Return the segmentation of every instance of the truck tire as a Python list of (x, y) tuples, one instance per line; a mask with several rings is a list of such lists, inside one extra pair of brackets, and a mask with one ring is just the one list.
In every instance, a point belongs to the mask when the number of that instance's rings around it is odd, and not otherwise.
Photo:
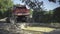
[(22, 22), (26, 22), (26, 19), (28, 18), (24, 17), (22, 18)]
[(9, 23), (10, 23), (10, 20), (7, 16), (6, 22)]

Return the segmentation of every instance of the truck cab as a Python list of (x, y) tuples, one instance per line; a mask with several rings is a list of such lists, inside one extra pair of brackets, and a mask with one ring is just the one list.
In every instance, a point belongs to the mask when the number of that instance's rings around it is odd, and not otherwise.
[(13, 7), (13, 9), (11, 13), (12, 14), (10, 18), (8, 18), (10, 22), (16, 22), (23, 21), (23, 22), (27, 21), (30, 15), (29, 11), (30, 13), (29, 9), (27, 9), (25, 5), (19, 5), (21, 6), (17, 6)]

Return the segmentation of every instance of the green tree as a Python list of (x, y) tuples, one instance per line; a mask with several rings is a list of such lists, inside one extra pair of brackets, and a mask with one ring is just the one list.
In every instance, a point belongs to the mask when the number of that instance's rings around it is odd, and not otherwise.
[(6, 12), (8, 12), (9, 9), (7, 8), (13, 7), (13, 2), (10, 0), (0, 0), (0, 11), (2, 14), (1, 18), (3, 16), (5, 16)]
[[(39, 2), (39, 0), (32, 0), (34, 1), (30, 0), (21, 0), (21, 1), (26, 3), (24, 4), (30, 7), (30, 9), (33, 9), (33, 17), (34, 21), (38, 21), (40, 13), (40, 12), (42, 9), (41, 5), (42, 6), (43, 5), (43, 1)], [(42, 15), (42, 12), (41, 13)]]
[(30, 0), (19, 0), (26, 3), (24, 4), (27, 5), (32, 9), (35, 10), (39, 9), (37, 10), (40, 10), (42, 5), (43, 5), (43, 1), (39, 2), (39, 0), (32, 0), (34, 1)]
[(60, 22), (60, 7), (58, 7), (54, 9), (54, 15), (53, 15), (55, 20), (57, 20), (57, 22)]
[[(44, 12), (43, 11), (44, 8), (42, 9), (41, 5), (42, 7), (44, 2), (43, 1), (39, 2), (39, 0), (21, 0), (19, 1), (25, 2), (26, 6), (27, 5), (34, 10), (33, 12), (33, 16), (34, 20), (42, 22), (40, 21), (44, 22), (42, 21), (47, 21), (51, 20), (53, 15), (53, 11), (51, 11), (51, 10), (47, 12), (47, 14)], [(57, 0), (47, 0), (50, 2), (56, 3), (57, 1)], [(58, 1), (60, 4), (60, 0), (58, 0)], [(45, 15), (44, 16), (44, 14), (45, 14)]]
[(60, 0), (47, 0), (50, 2), (55, 2), (53, 3), (59, 2), (60, 5)]
[[(26, 3), (25, 4), (29, 6), (31, 8), (38, 8), (36, 7), (42, 8), (39, 6), (43, 5), (43, 1), (40, 2), (39, 0), (19, 0)], [(60, 0), (47, 0), (50, 2), (55, 2), (53, 3), (59, 2), (60, 5)]]

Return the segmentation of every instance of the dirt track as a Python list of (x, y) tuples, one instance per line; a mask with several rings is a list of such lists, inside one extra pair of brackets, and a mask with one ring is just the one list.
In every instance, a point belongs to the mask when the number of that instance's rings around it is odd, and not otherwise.
[(11, 23), (7, 23), (4, 21), (0, 21), (0, 34), (60, 34), (60, 29), (55, 30), (50, 32), (43, 32), (31, 31), (21, 30), (18, 26), (20, 26), (21, 23), (17, 23), (16, 22), (17, 26), (12, 24)]
[(46, 33), (48, 32), (40, 32), (32, 31), (28, 31), (22, 30), (13, 25), (12, 25), (9, 23), (0, 23), (0, 34), (60, 34), (60, 29), (55, 30), (51, 32)]

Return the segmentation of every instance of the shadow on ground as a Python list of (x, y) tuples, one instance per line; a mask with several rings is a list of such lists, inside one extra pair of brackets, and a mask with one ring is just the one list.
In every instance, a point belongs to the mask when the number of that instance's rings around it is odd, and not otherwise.
[(0, 34), (9, 34), (9, 31), (2, 29), (0, 29)]
[(60, 34), (60, 29), (56, 29), (58, 30), (54, 30), (46, 34)]

